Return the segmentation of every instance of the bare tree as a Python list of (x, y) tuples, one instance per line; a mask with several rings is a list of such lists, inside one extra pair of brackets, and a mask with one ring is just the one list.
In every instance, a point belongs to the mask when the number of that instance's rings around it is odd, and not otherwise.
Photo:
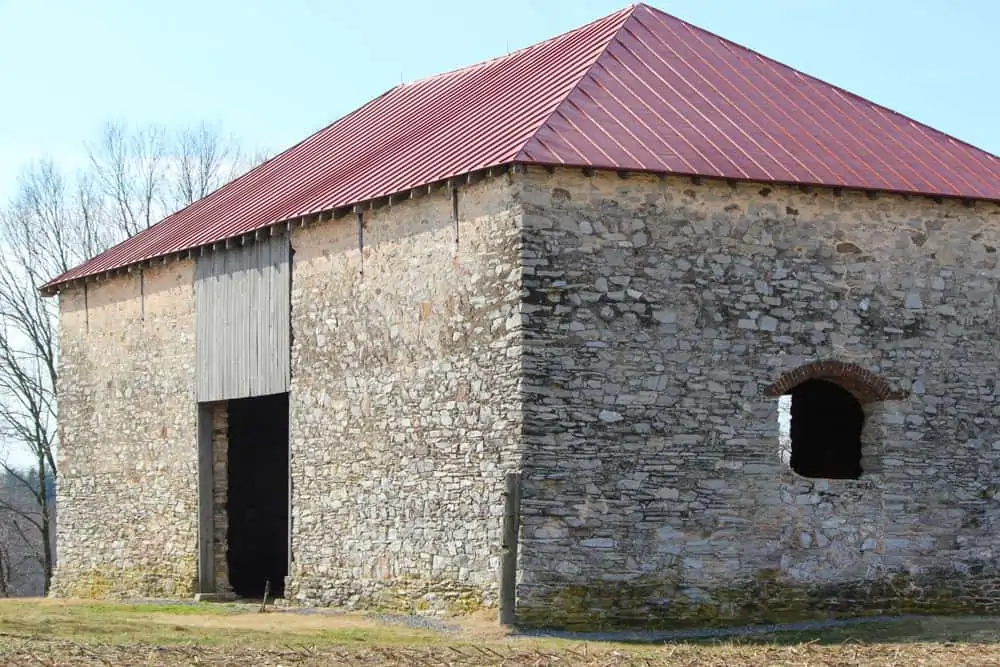
[(248, 168), (265, 160), (263, 152), (247, 153), (235, 137), (224, 134), (218, 126), (204, 122), (181, 128), (170, 134), (157, 125), (131, 129), (122, 122), (107, 122), (103, 128), (99, 140), (88, 148), (94, 186), (106, 203), (109, 222), (121, 235), (130, 236), (148, 227), (166, 215), (204, 197)]
[(81, 262), (87, 255), (98, 251), (110, 238), (100, 227), (99, 214), (90, 208), (97, 203), (85, 185), (70, 194), (64, 178), (50, 162), (39, 162), (24, 171), (14, 203), (0, 216), (0, 240), (5, 260), (0, 266), (0, 438), (16, 443), (29, 457), (32, 465), (25, 471), (2, 460), (0, 468), (30, 499), (30, 503), (14, 503), (9, 496), (0, 498), (0, 509), (14, 516), (21, 537), (38, 545), (38, 555), (47, 590), (53, 567), (50, 487), (57, 474), (55, 461), (56, 429), (57, 322), (54, 302), (41, 296), (35, 286)]
[(91, 172), (84, 172), (78, 176), (74, 190), (71, 210), (77, 217), (71, 228), (75, 233), (75, 241), (82, 249), (82, 256), (91, 257), (110, 247), (121, 238), (114, 225), (108, 224), (109, 215), (107, 214), (108, 206), (100, 192), (97, 177)]
[[(0, 512), (0, 597), (27, 595), (37, 596), (45, 591), (44, 551), (39, 549), (38, 530), (31, 521), (37, 522), (41, 512), (31, 493), (27, 491), (21, 481), (5, 474), (0, 474), (0, 495), (6, 507), (14, 507), (16, 511), (7, 510)], [(29, 470), (18, 474), (22, 479), (33, 478)], [(49, 495), (51, 498), (53, 487), (50, 483)]]
[(206, 196), (221, 185), (230, 180), (245, 166), (240, 144), (232, 137), (225, 137), (217, 127), (204, 123), (183, 129), (178, 133), (176, 150), (177, 160), (177, 171), (175, 181), (174, 203), (176, 207), (183, 207)]
[[(234, 138), (226, 137), (215, 127), (204, 123), (170, 134), (155, 125), (132, 130), (123, 123), (106, 123), (97, 142), (89, 146), (90, 166), (85, 172), (67, 178), (50, 160), (30, 164), (21, 175), (15, 195), (6, 207), (0, 206), (0, 360), (0, 447), (15, 447), (31, 461), (27, 468), (0, 459), (0, 474), (9, 488), (0, 491), (0, 538), (7, 541), (0, 543), (0, 596), (26, 561), (11, 554), (28, 553), (41, 571), (47, 593), (54, 566), (54, 486), (58, 473), (56, 462), (57, 301), (41, 297), (36, 287), (128, 237), (144, 230), (176, 208), (202, 198), (251, 164)], [(264, 158), (259, 152), (251, 160)], [(13, 548), (23, 544), (27, 551)]]
[(114, 213), (111, 219), (123, 236), (131, 236), (149, 227), (161, 216), (167, 165), (167, 141), (165, 131), (157, 126), (150, 126), (133, 131), (122, 122), (107, 122), (103, 128), (99, 140), (89, 148), (90, 163), (102, 193), (109, 202)]
[(0, 597), (10, 597), (10, 578), (11, 574), (10, 555), (11, 539), (5, 525), (0, 522)]

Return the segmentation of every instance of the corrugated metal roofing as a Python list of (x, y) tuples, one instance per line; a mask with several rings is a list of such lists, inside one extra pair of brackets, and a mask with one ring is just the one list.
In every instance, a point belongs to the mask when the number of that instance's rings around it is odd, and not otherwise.
[(298, 217), (374, 199), (481, 169), (513, 162), (659, 172), (747, 180), (833, 186), (1000, 201), (1000, 158), (641, 3), (556, 37), (496, 59), (396, 87), (197, 202), (48, 283), (44, 288), (240, 235)]

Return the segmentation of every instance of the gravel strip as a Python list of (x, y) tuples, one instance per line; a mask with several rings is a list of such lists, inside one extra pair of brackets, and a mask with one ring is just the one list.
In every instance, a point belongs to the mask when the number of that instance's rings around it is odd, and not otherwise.
[(461, 628), (457, 625), (447, 623), (442, 619), (438, 617), (426, 615), (389, 614), (369, 613), (365, 617), (385, 623), (403, 625), (410, 628), (434, 631), (446, 634), (454, 634), (459, 632)]

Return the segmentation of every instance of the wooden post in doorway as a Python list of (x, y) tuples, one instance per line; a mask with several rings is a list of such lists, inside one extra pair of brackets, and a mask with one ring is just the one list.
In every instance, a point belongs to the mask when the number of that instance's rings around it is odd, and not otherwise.
[(199, 403), (197, 416), (198, 466), (198, 594), (215, 594), (214, 534), (214, 473), (213, 450), (213, 412), (212, 405), (208, 403)]
[(502, 543), (499, 611), (501, 624), (511, 626), (515, 621), (518, 540), (520, 524), (520, 472), (508, 472), (505, 477), (504, 508), (502, 531)]

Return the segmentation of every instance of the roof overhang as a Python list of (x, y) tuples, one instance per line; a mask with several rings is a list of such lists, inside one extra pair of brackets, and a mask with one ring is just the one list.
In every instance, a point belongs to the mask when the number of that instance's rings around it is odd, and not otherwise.
[(162, 255), (145, 259), (123, 266), (66, 280), (55, 279), (38, 288), (43, 297), (57, 296), (59, 292), (93, 282), (100, 282), (146, 269), (247, 245), (268, 237), (289, 233), (294, 229), (360, 214), (366, 211), (384, 209), (440, 191), (448, 191), (508, 173), (523, 173), (531, 166), (553, 173), (556, 169), (580, 170), (584, 176), (590, 177), (599, 172), (616, 174), (619, 178), (626, 179), (639, 174), (654, 176), (664, 181), (673, 178), (683, 178), (696, 185), (708, 181), (725, 182), (735, 186), (740, 183), (764, 186), (778, 186), (795, 188), (806, 193), (818, 190), (830, 191), (835, 197), (850, 192), (860, 192), (872, 200), (884, 195), (897, 196), (905, 200), (920, 198), (943, 204), (946, 200), (958, 201), (966, 207), (974, 207), (977, 202), (990, 203), (1000, 206), (1000, 200), (973, 199), (951, 195), (920, 194), (888, 190), (876, 190), (847, 186), (841, 187), (821, 184), (722, 178), (672, 172), (668, 173), (643, 170), (625, 170), (614, 167), (602, 167), (571, 165), (559, 163), (547, 164), (535, 162), (510, 162), (363, 201), (273, 222), (253, 231)]
[(370, 199), (273, 222), (252, 231), (235, 235), (227, 238), (136, 261), (123, 266), (64, 280), (58, 277), (37, 288), (43, 297), (57, 296), (60, 292), (94, 282), (101, 282), (146, 269), (251, 244), (264, 238), (290, 233), (293, 229), (344, 218), (351, 214), (362, 215), (365, 211), (389, 208), (407, 201), (422, 198), (436, 192), (453, 190), (464, 185), (469, 185), (506, 174), (510, 172), (523, 170), (523, 165), (515, 162), (470, 172), (453, 177)]

